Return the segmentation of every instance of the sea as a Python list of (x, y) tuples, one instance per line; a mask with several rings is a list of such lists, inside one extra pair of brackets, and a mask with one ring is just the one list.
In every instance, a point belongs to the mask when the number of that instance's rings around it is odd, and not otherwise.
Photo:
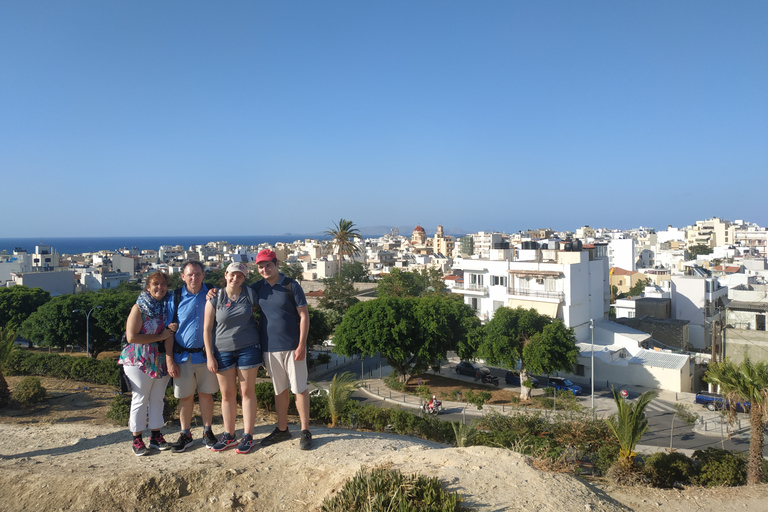
[(261, 235), (239, 236), (206, 235), (192, 236), (112, 237), (51, 237), (29, 238), (0, 238), (0, 253), (5, 250), (9, 255), (17, 248), (25, 250), (29, 253), (34, 253), (35, 246), (47, 245), (60, 255), (67, 254), (77, 254), (107, 250), (113, 251), (126, 248), (130, 249), (135, 247), (140, 250), (158, 250), (161, 245), (180, 245), (187, 248), (193, 245), (202, 245), (212, 242), (224, 241), (230, 244), (250, 246), (257, 245), (264, 243), (272, 245), (278, 242), (289, 243), (309, 238), (318, 239), (324, 239), (323, 234), (316, 233), (307, 235), (286, 233), (282, 235)]

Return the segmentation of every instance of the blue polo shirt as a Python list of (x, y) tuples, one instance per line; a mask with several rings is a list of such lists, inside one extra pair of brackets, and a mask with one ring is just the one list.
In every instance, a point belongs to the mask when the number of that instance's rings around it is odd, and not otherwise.
[(296, 303), (295, 307), (284, 285), (286, 278), (284, 274), (280, 273), (280, 280), (272, 287), (266, 280), (257, 288), (255, 283), (251, 286), (257, 293), (257, 300), (261, 310), (260, 335), (262, 352), (277, 352), (294, 350), (298, 347), (300, 333), (299, 324), (299, 316), (296, 308), (307, 305), (306, 297), (300, 285), (294, 280), (292, 286), (293, 295)]
[[(208, 291), (207, 285), (203, 284), (200, 291), (196, 294), (189, 293), (185, 285), (182, 289), (180, 304), (178, 310), (179, 328), (175, 335), (176, 340), (183, 348), (204, 348), (203, 334), (204, 330), (204, 318), (206, 302), (206, 295)], [(174, 361), (179, 364), (190, 361), (194, 364), (206, 363), (205, 351), (192, 353), (186, 352), (180, 353), (173, 353)], [(175, 304), (175, 294), (168, 302), (168, 323), (172, 323)]]

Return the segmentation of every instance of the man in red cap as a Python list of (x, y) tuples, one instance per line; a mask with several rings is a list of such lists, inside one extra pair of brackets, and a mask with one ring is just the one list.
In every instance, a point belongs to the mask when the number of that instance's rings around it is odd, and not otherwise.
[(309, 326), (309, 314), (306, 298), (302, 288), (296, 281), (279, 272), (277, 257), (272, 250), (265, 249), (258, 253), (256, 260), (259, 273), (264, 279), (252, 284), (261, 312), (260, 337), (264, 363), (271, 377), (275, 392), (275, 398), (278, 423), (274, 431), (260, 442), (263, 447), (290, 439), (291, 435), (288, 429), (289, 388), (294, 394), (301, 425), (299, 449), (311, 449), (312, 439), (309, 429), (309, 397), (307, 385), (308, 372), (306, 357)]

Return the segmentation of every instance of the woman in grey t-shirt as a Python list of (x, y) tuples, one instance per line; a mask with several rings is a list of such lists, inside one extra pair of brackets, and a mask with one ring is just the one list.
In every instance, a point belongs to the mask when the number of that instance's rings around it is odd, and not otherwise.
[[(237, 444), (237, 453), (248, 453), (255, 444), (252, 436), (258, 407), (255, 392), (255, 382), (258, 369), (262, 362), (262, 358), (257, 325), (253, 316), (254, 302), (251, 289), (243, 286), (249, 269), (243, 263), (230, 263), (225, 274), (226, 286), (205, 304), (204, 339), (208, 370), (216, 373), (222, 397), (221, 409), (225, 431), (218, 442), (212, 447), (212, 451), (222, 451)], [(242, 398), (243, 420), (244, 426), (243, 435), (239, 443), (234, 438), (237, 408), (237, 383), (238, 379)], [(216, 324), (215, 343), (213, 335), (214, 322)]]

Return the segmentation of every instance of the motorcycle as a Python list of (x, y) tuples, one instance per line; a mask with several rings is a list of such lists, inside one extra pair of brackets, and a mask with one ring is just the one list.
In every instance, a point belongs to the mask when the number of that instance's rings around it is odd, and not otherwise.
[(429, 407), (429, 404), (427, 403), (422, 404), (420, 408), (423, 413), (428, 414), (433, 414), (438, 415), (442, 410), (442, 403), (439, 399), (434, 403), (433, 407)]
[(499, 387), (499, 377), (493, 375), (489, 373), (478, 373), (475, 378), (475, 380), (480, 380), (484, 384), (492, 384)]

